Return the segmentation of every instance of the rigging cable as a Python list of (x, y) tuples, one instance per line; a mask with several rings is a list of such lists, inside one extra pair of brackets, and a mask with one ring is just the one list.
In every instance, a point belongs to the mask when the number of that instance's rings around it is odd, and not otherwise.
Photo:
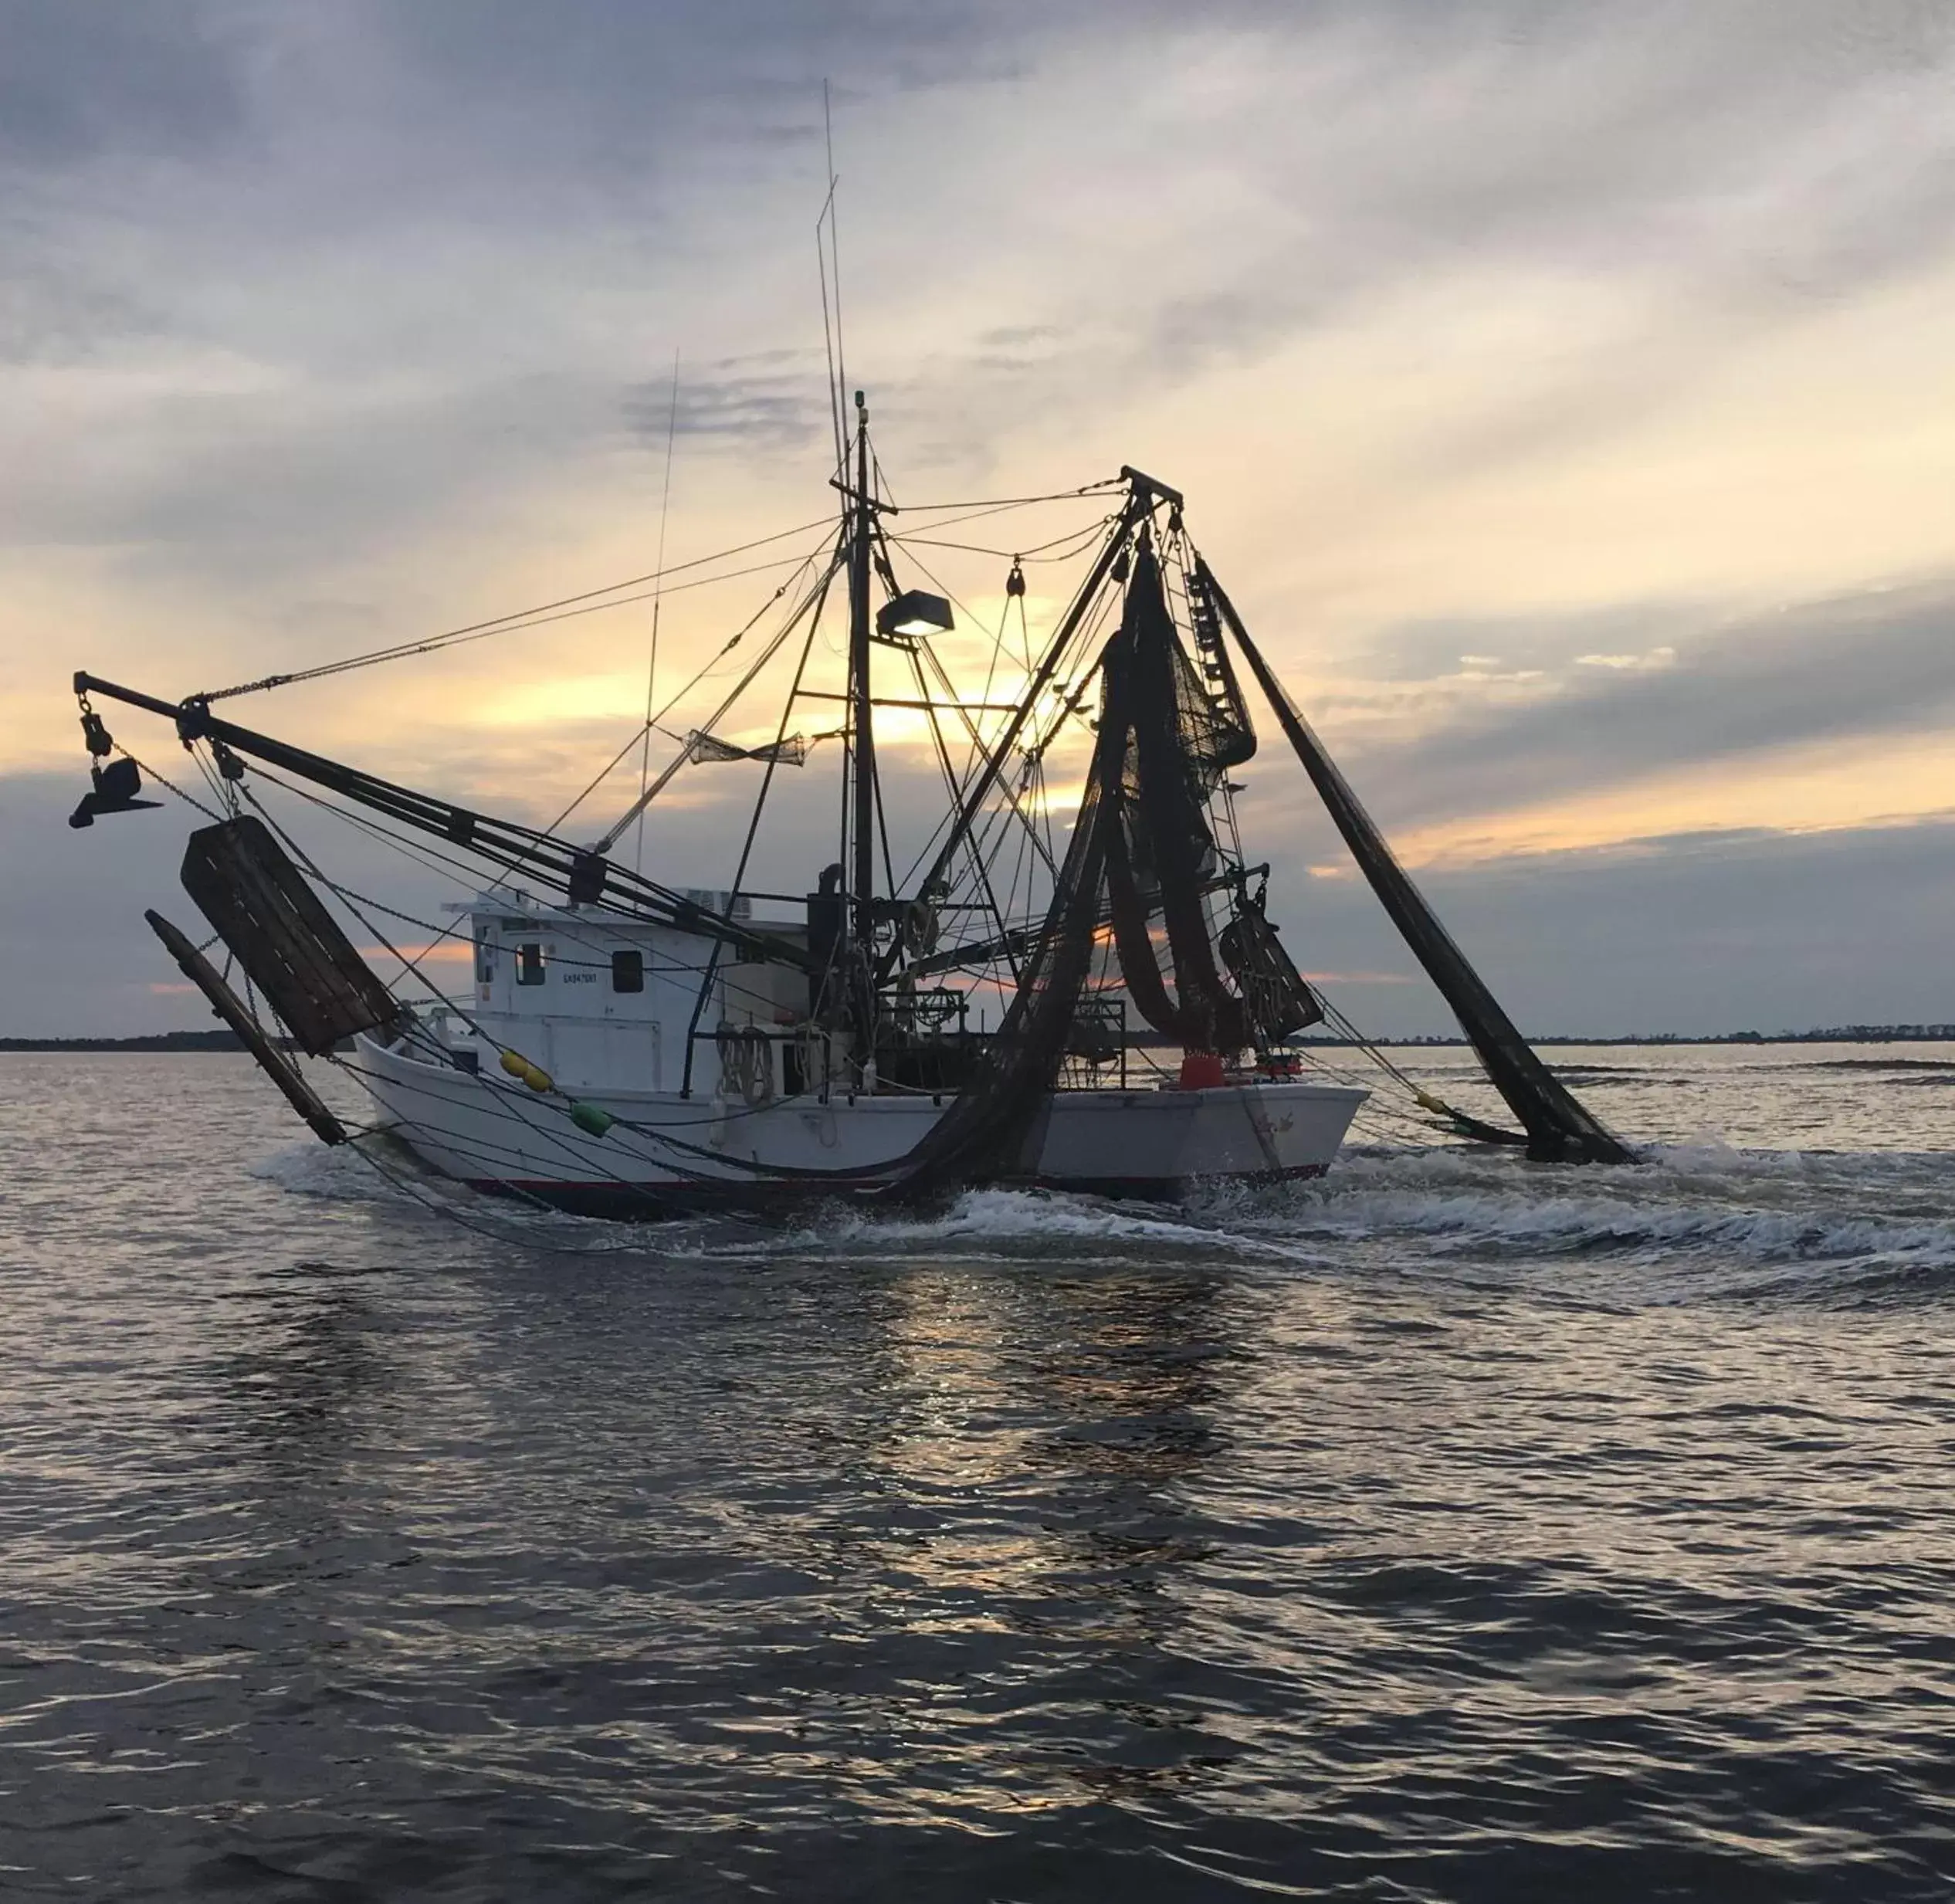
[[(618, 601), (601, 601), (597, 598), (652, 583), (820, 528), (826, 531), (832, 525), (832, 517), (825, 517), (710, 555), (473, 623), (462, 625), (429, 637), (367, 652), (307, 669), (273, 676), (190, 697), (206, 703), (319, 679), (395, 659), (438, 652), (446, 647), (570, 618), (552, 612), (571, 608), (579, 613), (596, 612), (650, 598), (649, 592)], [(781, 564), (770, 563), (683, 584), (686, 588), (709, 586)]]
[(984, 555), (1001, 560), (1047, 564), (1067, 561), (1084, 554), (1116, 520), (1110, 514), (1097, 519), (1084, 530), (1073, 532), (1045, 543), (1015, 550), (964, 543), (910, 532), (892, 534), (888, 540), (904, 547), (933, 547)]
[[(261, 767), (255, 771), (258, 778), (346, 822), (440, 876), (473, 881), (479, 869), (396, 837), (362, 815), (339, 806)], [(459, 919), (445, 927), (370, 896), (320, 873), (318, 876), (327, 889), (347, 900), (354, 901), (435, 936), (432, 941), (403, 963), (405, 970), (420, 977), (441, 1003), (450, 1006), (477, 1035), (488, 1036), (418, 969), (443, 940), (454, 937), (460, 930)], [(573, 923), (561, 919), (537, 922), (537, 930), (586, 944)], [(584, 960), (557, 955), (557, 964), (596, 971), (611, 970), (608, 957)], [(672, 969), (703, 976), (709, 967), (666, 954)], [(762, 1001), (762, 995), (741, 987), (737, 989), (757, 1004)], [(491, 1037), (486, 1040), (499, 1051), (505, 1048)], [(398, 950), (390, 947), (387, 949), (398, 958)], [(262, 814), (266, 810), (254, 800)]]
[[(334, 893), (387, 952), (405, 967), (409, 961), (353, 901), (347, 889), (324, 874), (296, 840), (281, 826), (259, 801), (247, 791), (246, 796), (274, 832), (316, 879)], [(504, 1115), (513, 1115), (521, 1123), (584, 1170), (593, 1167), (592, 1160), (582, 1152), (571, 1148), (564, 1137), (530, 1121), (510, 1098), (509, 1093), (492, 1090), (488, 1101)], [(472, 1015), (451, 999), (424, 974), (418, 974), (440, 1001), (486, 1044), (503, 1052), (509, 1049), (485, 1032)], [(635, 1196), (645, 1194), (642, 1189), (599, 1161), (595, 1167), (600, 1174)], [(654, 1143), (669, 1143), (705, 1157), (711, 1154), (677, 1140), (653, 1137)], [(656, 1167), (662, 1160), (641, 1152), (639, 1160)], [(683, 1171), (685, 1167), (663, 1159), (664, 1167)], [(330, 1061), (350, 1069), (336, 1054)]]
[[(818, 605), (843, 557), (839, 542), (828, 565), (707, 719), (702, 730), (710, 733), (743, 696), (787, 641), (796, 625), (813, 608), (818, 622)], [(683, 754), (673, 761), (618, 821), (591, 849), (598, 854), (606, 853), (625, 829), (686, 762), (690, 754)], [(767, 610), (764, 606), (721, 651), (721, 656), (730, 651)], [(812, 556), (806, 558), (794, 578), (797, 579), (814, 561)], [(702, 678), (720, 657), (716, 656), (694, 680)], [(788, 584), (784, 584), (773, 599), (777, 600)], [(691, 683), (681, 695), (690, 691)]]
[[(839, 181), (835, 169), (829, 84), (825, 76), (823, 84), (825, 148), (828, 188), (826, 210), (829, 235), (829, 263), (833, 285), (835, 373), (835, 397), (839, 414), (845, 402), (847, 385), (839, 251), (839, 225), (836, 203)], [(845, 477), (847, 449), (845, 439), (838, 475)], [(844, 435), (838, 426), (838, 439)]]
[(1013, 508), (1072, 501), (1100, 493), (1127, 487), (1128, 479), (1122, 475), (1093, 480), (1069, 490), (1014, 497), (965, 499), (937, 503), (913, 503), (904, 506), (902, 513), (913, 516), (948, 510), (966, 510), (992, 513)]
[[(650, 740), (655, 703), (655, 687), (662, 590), (654, 587), (648, 663), (645, 724), (641, 752), (640, 794), (642, 797), (648, 781)], [(679, 392), (679, 352), (675, 348), (667, 442), (655, 569), (662, 571), (664, 567)], [(641, 804), (635, 839), (633, 871), (642, 872), (644, 810)]]
[[(665, 718), (735, 649), (774, 605), (780, 601), (814, 562), (817, 551), (804, 557), (795, 573), (783, 581), (750, 618), (713, 654), (668, 703), (649, 718), (642, 734), (649, 746), (649, 733), (654, 729), (684, 745), (684, 737), (671, 734), (662, 725)], [(618, 766), (641, 739), (641, 732), (635, 732), (595, 778), (544, 830), (552, 835)], [(641, 798), (645, 805), (649, 804), (642, 777)], [(709, 727), (719, 717), (717, 714), (709, 719)], [(796, 609), (795, 619), (803, 610)]]

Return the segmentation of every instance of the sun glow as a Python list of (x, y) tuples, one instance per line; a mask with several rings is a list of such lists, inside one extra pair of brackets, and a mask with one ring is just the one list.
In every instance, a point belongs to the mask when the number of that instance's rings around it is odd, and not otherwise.
[(1413, 866), (1464, 864), (1515, 855), (1598, 848), (1669, 835), (1748, 829), (1811, 832), (1908, 822), (1955, 809), (1955, 736), (1923, 735), (1899, 742), (1885, 737), (1855, 744), (1828, 743), (1712, 771), (1694, 766), (1583, 795), (1408, 830), (1393, 840), (1400, 856)]

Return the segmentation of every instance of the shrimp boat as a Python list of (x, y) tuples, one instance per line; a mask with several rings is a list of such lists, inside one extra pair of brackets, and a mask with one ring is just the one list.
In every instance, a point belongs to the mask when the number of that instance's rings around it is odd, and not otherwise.
[[(94, 780), (72, 824), (140, 807), (144, 766), (109, 734), (94, 698), (113, 699), (171, 720), (211, 789), (186, 850), (182, 881), (248, 985), (243, 998), (187, 934), (151, 912), (157, 934), (322, 1139), (350, 1137), (290, 1055), (330, 1059), (371, 1094), (383, 1127), (432, 1171), (485, 1191), (598, 1215), (651, 1218), (707, 1204), (758, 1208), (811, 1197), (893, 1199), (998, 1183), (1161, 1199), (1205, 1186), (1314, 1177), (1332, 1164), (1367, 1090), (1313, 1076), (1298, 1037), (1326, 1016), (1270, 917), (1269, 866), (1254, 862), (1237, 822), (1238, 774), (1258, 748), (1238, 660), (1245, 664), (1387, 910), (1454, 1005), (1524, 1131), (1498, 1131), (1425, 1099), (1458, 1128), (1556, 1158), (1608, 1159), (1621, 1149), (1539, 1062), (1438, 925), (1280, 686), (1190, 536), (1182, 494), (1136, 469), (1053, 496), (899, 510), (886, 491), (859, 392), (830, 479), (841, 504), (801, 564), (708, 666), (747, 645), (737, 677), (703, 716), (652, 715), (612, 764), (639, 755), (639, 794), (608, 828), (535, 827), (389, 781), (221, 717), (216, 703), (557, 618), (566, 605), (174, 701), (76, 675)], [(971, 648), (975, 618), (921, 564), (950, 523), (1035, 503), (1092, 513), (1042, 553), (1076, 571), (1042, 632), (1028, 618), (1025, 558), (1011, 553), (981, 685), (955, 679), (946, 648)], [(683, 774), (730, 774), (739, 767), (754, 784), (727, 885), (704, 890), (662, 883), (618, 851), (634, 828), (657, 865), (658, 799)], [(460, 885), (440, 927), (363, 899), (296, 831), (324, 811), (413, 852)], [(822, 850), (766, 890), (757, 871), (772, 818), (805, 842), (816, 805), (839, 818)], [(418, 954), (394, 949), (405, 925), (468, 944), (473, 983), (442, 994)], [(825, 750), (839, 767), (834, 806), (807, 798), (808, 764)], [(347, 927), (394, 951), (402, 974), (383, 983)], [(571, 599), (582, 613), (643, 598), (624, 584)], [(757, 733), (738, 710), (772, 683), (778, 706)], [(654, 775), (652, 744), (676, 749)], [(927, 767), (941, 797), (915, 793)], [(899, 709), (908, 751), (889, 737)]]

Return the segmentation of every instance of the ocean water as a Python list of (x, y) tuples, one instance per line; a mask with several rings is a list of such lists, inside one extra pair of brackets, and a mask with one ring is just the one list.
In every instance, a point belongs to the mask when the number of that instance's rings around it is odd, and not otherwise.
[[(1326, 1182), (1163, 1209), (987, 1192), (927, 1215), (613, 1229), (388, 1179), (311, 1141), (242, 1058), (0, 1057), (0, 1893), (100, 1899), (1946, 1899), (1955, 1870), (1955, 1048), (1915, 1046), (1557, 1052), (1597, 1110), (1654, 1150), (1636, 1168), (1567, 1171), (1422, 1141), (1385, 1101)], [(1420, 1075), (1469, 1096), (1459, 1053), (1419, 1052)]]

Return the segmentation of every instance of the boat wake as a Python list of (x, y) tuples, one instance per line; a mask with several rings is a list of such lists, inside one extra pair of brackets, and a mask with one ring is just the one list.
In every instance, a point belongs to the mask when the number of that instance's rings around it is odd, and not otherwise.
[(1270, 1273), (1351, 1274), (1496, 1287), (1609, 1305), (1734, 1299), (1880, 1299), (1955, 1292), (1955, 1177), (1943, 1153), (1808, 1154), (1747, 1150), (1707, 1143), (1664, 1148), (1635, 1167), (1570, 1171), (1531, 1164), (1512, 1154), (1458, 1146), (1350, 1151), (1325, 1180), (1272, 1187), (1223, 1188), (1172, 1208), (1037, 1191), (971, 1190), (930, 1212), (872, 1212), (837, 1204), (776, 1224), (709, 1216), (639, 1226), (610, 1224), (480, 1195), (418, 1169), (403, 1151), (374, 1157), (307, 1145), (275, 1154), (256, 1173), (287, 1191), (344, 1205), (368, 1205), (380, 1220), (451, 1218), (516, 1247), (663, 1260), (859, 1260), (868, 1267), (925, 1259), (1124, 1269), (1177, 1263)]
[(1569, 1171), (1530, 1164), (1516, 1155), (1467, 1148), (1352, 1153), (1323, 1184), (1214, 1201), (1214, 1217), (1256, 1237), (1275, 1230), (1322, 1253), (1419, 1273), (1455, 1274), (1550, 1286), (1583, 1299), (1642, 1302), (1804, 1292), (1821, 1299), (1865, 1284), (1889, 1289), (1920, 1278), (1924, 1289), (1955, 1287), (1955, 1199), (1947, 1156), (1941, 1153), (1814, 1154), (1738, 1150), (1705, 1143), (1657, 1150), (1636, 1167)]
[(337, 1202), (411, 1206), (413, 1198), (388, 1176), (382, 1174), (356, 1145), (329, 1147), (308, 1141), (277, 1150), (245, 1168), (246, 1174), (294, 1194)]
[(1119, 1201), (1056, 1191), (986, 1189), (963, 1192), (941, 1212), (927, 1216), (895, 1215), (849, 1209), (795, 1236), (796, 1242), (830, 1248), (862, 1247), (880, 1252), (894, 1247), (937, 1249), (961, 1246), (1014, 1255), (1027, 1252), (1071, 1255), (1117, 1245), (1124, 1262), (1147, 1253), (1222, 1251), (1280, 1257), (1291, 1254), (1278, 1240), (1235, 1233), (1174, 1207)]

